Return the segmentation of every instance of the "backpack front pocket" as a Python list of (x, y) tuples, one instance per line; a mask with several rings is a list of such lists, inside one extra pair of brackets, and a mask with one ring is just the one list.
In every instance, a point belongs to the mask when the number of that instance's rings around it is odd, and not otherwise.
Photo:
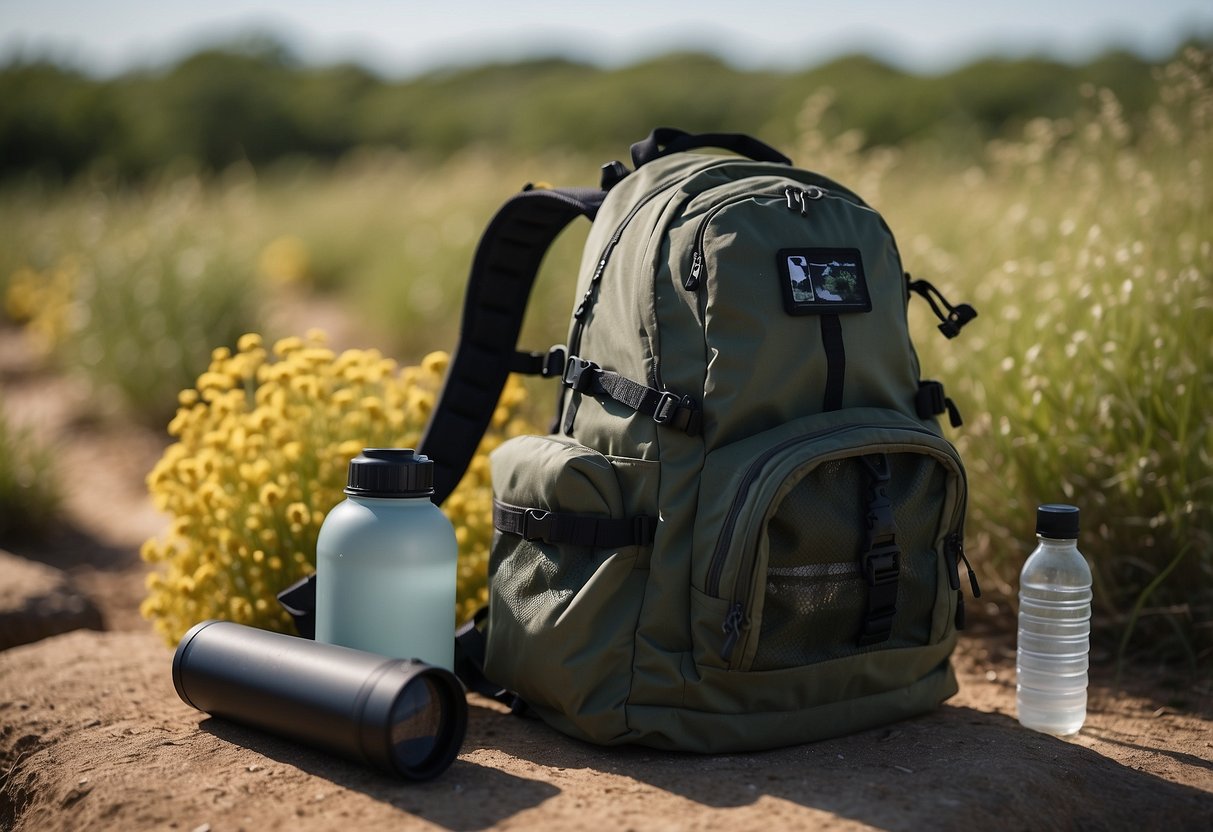
[(872, 650), (925, 645), (943, 639), (952, 619), (949, 565), (951, 539), (961, 532), (965, 472), (953, 448), (938, 435), (896, 412), (865, 408), (806, 417), (716, 450), (705, 460), (695, 540), (692, 595), (695, 659), (704, 666), (745, 670), (774, 670), (804, 666)]

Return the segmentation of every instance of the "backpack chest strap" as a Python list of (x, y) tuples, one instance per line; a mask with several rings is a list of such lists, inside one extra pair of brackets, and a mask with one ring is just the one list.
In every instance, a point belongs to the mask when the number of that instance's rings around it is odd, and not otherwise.
[(699, 434), (702, 426), (702, 412), (691, 397), (653, 388), (612, 371), (604, 370), (596, 363), (571, 355), (564, 371), (563, 384), (574, 391), (612, 400), (653, 419), (658, 424), (671, 427), (692, 436)]

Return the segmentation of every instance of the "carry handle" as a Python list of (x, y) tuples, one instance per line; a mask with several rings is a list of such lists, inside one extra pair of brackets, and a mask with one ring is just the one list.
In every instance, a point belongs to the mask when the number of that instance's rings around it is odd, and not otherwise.
[(636, 168), (663, 156), (696, 148), (713, 147), (732, 151), (756, 161), (771, 162), (788, 165), (792, 164), (790, 159), (765, 143), (745, 134), (717, 133), (691, 134), (677, 128), (659, 127), (653, 130), (647, 138), (631, 145), (631, 157)]

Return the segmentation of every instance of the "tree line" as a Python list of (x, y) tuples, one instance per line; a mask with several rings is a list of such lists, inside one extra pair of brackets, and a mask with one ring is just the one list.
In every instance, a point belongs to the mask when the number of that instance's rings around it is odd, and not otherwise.
[(137, 179), (181, 163), (212, 172), (239, 161), (261, 166), (292, 155), (330, 161), (359, 146), (383, 146), (439, 157), (482, 144), (521, 154), (556, 150), (617, 156), (657, 124), (696, 131), (750, 131), (778, 144), (795, 136), (797, 116), (808, 96), (827, 89), (833, 95), (826, 131), (860, 130), (869, 146), (935, 141), (951, 152), (965, 153), (1035, 117), (1063, 117), (1078, 109), (1084, 84), (1113, 89), (1130, 120), (1146, 111), (1156, 94), (1151, 61), (1117, 50), (1078, 66), (1040, 58), (983, 60), (941, 75), (910, 74), (867, 56), (849, 56), (803, 71), (744, 71), (704, 54), (671, 54), (619, 69), (606, 69), (559, 58), (436, 71), (406, 80), (384, 79), (357, 65), (306, 66), (279, 43), (261, 40), (198, 52), (169, 67), (101, 79), (46, 61), (17, 61), (0, 68), (0, 179), (34, 176), (62, 182), (99, 167), (123, 179)]

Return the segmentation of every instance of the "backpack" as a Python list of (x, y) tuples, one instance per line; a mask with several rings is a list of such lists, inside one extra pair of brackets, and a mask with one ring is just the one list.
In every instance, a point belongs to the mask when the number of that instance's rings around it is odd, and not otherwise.
[[(420, 449), (437, 461), (438, 502), (453, 489), (476, 448), (509, 372), (530, 372), (555, 379), (562, 389), (551, 434), (513, 437), (491, 453), (495, 529), (489, 565), (489, 603), (476, 634), (483, 637), (485, 678), (515, 693), (548, 724), (585, 741), (707, 752), (758, 750), (844, 734), (928, 711), (958, 690), (949, 659), (964, 617), (958, 567), (962, 560), (979, 595), (962, 546), (967, 489), (964, 465), (936, 421), (944, 412), (959, 427), (959, 413), (938, 382), (923, 380), (906, 321), (910, 292), (925, 296), (949, 338), (977, 314), (969, 305), (951, 305), (929, 284), (909, 278), (885, 220), (855, 193), (747, 136), (659, 129), (632, 147), (633, 170), (616, 161), (604, 166), (601, 190), (528, 188), (506, 203), (489, 225), (474, 257), (458, 346)], [(543, 254), (559, 232), (579, 215), (592, 219), (566, 344), (538, 354), (515, 349), (525, 305)]]
[[(747, 136), (659, 129), (632, 147), (633, 170), (618, 161), (604, 166), (601, 189), (525, 187), (491, 219), (473, 259), (457, 349), (419, 449), (435, 460), (436, 503), (452, 492), (480, 443), (509, 372), (532, 373), (553, 379), (561, 388), (551, 434), (510, 438), (491, 453), (495, 534), (489, 561), (487, 610), (461, 632), (461, 676), (479, 691), (515, 695), (552, 727), (587, 741), (705, 752), (767, 749), (849, 733), (928, 711), (958, 690), (949, 659), (964, 619), (959, 563), (980, 594), (962, 547), (967, 488), (964, 465), (936, 420), (944, 413), (959, 427), (959, 414), (939, 383), (922, 379), (906, 321), (909, 294), (925, 296), (949, 338), (977, 314), (967, 305), (951, 306), (931, 285), (905, 274), (894, 238), (881, 216), (850, 190)], [(516, 348), (528, 296), (545, 251), (562, 229), (581, 215), (591, 220), (566, 345), (533, 354)]]

